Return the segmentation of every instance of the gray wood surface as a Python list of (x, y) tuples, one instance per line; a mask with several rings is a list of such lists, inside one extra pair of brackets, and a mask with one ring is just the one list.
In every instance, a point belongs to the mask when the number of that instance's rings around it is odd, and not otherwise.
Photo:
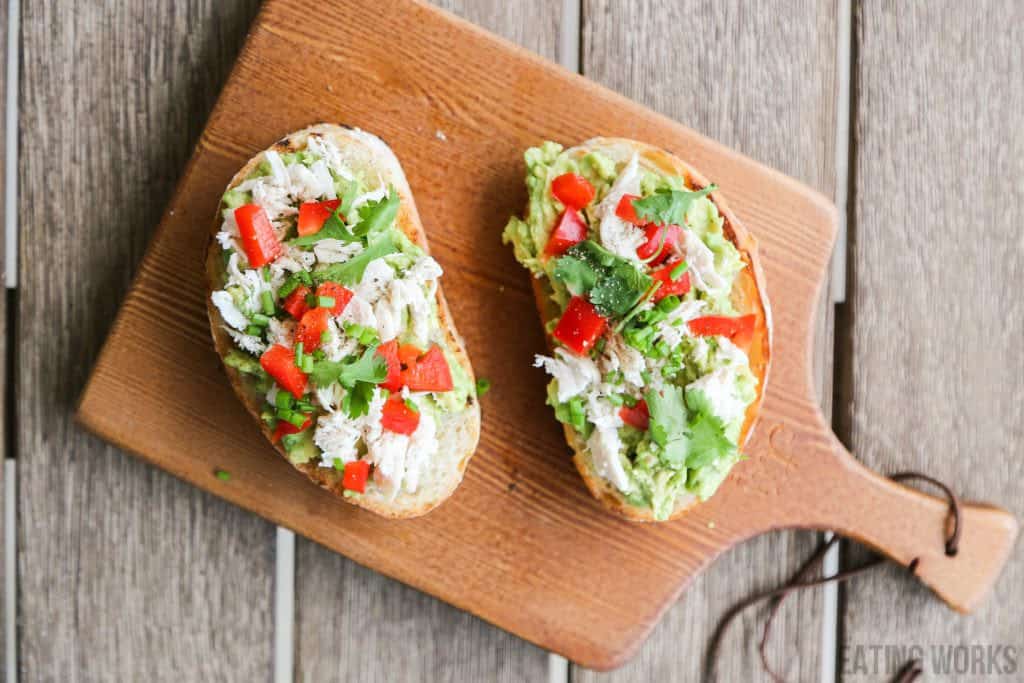
[[(835, 69), (835, 10), (832, 4), (810, 0), (774, 5), (770, 12), (743, 2), (672, 2), (649, 0), (629, 5), (611, 0), (586, 0), (583, 5), (583, 73), (730, 146), (798, 178), (831, 197), (834, 191)], [(809, 553), (817, 541), (814, 533), (781, 533), (759, 538), (731, 550), (700, 577), (668, 613), (634, 660), (613, 674), (599, 674), (574, 668), (574, 681), (699, 681), (707, 646), (718, 620), (731, 605), (754, 591), (779, 584)], [(792, 600), (775, 624), (769, 654), (776, 668), (791, 680), (816, 681), (820, 671), (821, 601), (819, 593), (809, 593)], [(765, 611), (754, 608), (734, 624), (721, 644), (719, 681), (763, 681), (757, 650)], [(823, 302), (819, 331), (819, 378), (831, 377), (831, 306)], [(831, 393), (824, 382), (821, 386), (826, 405)], [(757, 225), (747, 225), (756, 236)]]
[[(5, 585), (7, 556), (5, 525), (2, 518), (5, 508), (5, 458), (14, 456), (9, 450), (7, 415), (7, 383), (11, 371), (8, 367), (7, 291), (5, 288), (0, 299), (0, 393), (0, 438), (4, 439), (0, 447), (0, 618), (6, 614), (6, 596)], [(6, 77), (7, 34), (6, 28), (8, 19), (6, 3), (0, 3), (0, 68), (0, 111), (6, 111), (7, 82)], [(0, 125), (0, 224), (5, 224), (7, 207), (5, 194), (6, 182), (6, 145), (5, 126)], [(0, 682), (6, 681), (6, 628), (0, 626)], [(0, 271), (5, 282), (7, 278), (4, 269), (6, 250), (6, 239), (0, 239)]]
[[(846, 328), (842, 341), (843, 435), (858, 456), (880, 471), (920, 468), (952, 484), (965, 497), (998, 502), (1024, 517), (1022, 442), (1024, 438), (1024, 303), (1018, 294), (1024, 278), (1024, 5), (1014, 0), (970, 2), (863, 3), (855, 14), (858, 92), (855, 125), (855, 224), (850, 243), (851, 273)], [(892, 567), (845, 587), (846, 614), (843, 645), (848, 659), (842, 681), (880, 680), (886, 670), (875, 671), (870, 646), (922, 646), (929, 680), (1020, 680), (1024, 669), (1024, 565), (1019, 545), (989, 602), (969, 619), (949, 611), (921, 586)], [(1017, 671), (1002, 676), (977, 668), (941, 676), (932, 659), (932, 646), (1015, 646)]]
[[(296, 679), (300, 681), (502, 681), (541, 681), (546, 679), (548, 656), (544, 651), (429, 596), (370, 571), (305, 539), (297, 539), (296, 588)], [(446, 0), (436, 4), (550, 59), (557, 59), (561, 3), (538, 0), (511, 4), (496, 0)]]
[[(75, 402), (149, 237), (159, 219), (257, 8), (257, 2), (223, 3), (214, 0), (22, 3), (20, 111), (20, 222), (21, 228), (18, 357), (19, 648), (22, 681), (267, 681), (271, 658), (274, 527), (105, 445), (71, 422)], [(188, 448), (188, 426), (183, 424), (181, 448)]]

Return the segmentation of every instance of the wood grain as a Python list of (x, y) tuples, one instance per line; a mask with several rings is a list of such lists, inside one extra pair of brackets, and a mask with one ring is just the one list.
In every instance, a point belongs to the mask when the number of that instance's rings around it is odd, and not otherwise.
[[(967, 3), (861, 3), (855, 17), (858, 89), (855, 137), (855, 220), (850, 246), (851, 268), (846, 335), (842, 335), (842, 433), (863, 460), (881, 470), (920, 469), (949, 483), (963, 495), (998, 502), (1024, 514), (1020, 488), (1024, 467), (1018, 448), (1024, 437), (1024, 354), (1024, 302), (1018, 292), (1024, 281), (1024, 184), (1024, 126), (1020, 125), (1024, 102), (1024, 9), (1018, 1)], [(1024, 654), (1020, 606), (1024, 600), (1024, 567), (1019, 544), (994, 596), (973, 619), (958, 617), (894, 568), (859, 580), (845, 587), (844, 681), (883, 680), (886, 661), (874, 669), (867, 646), (923, 647), (928, 680), (997, 680), (995, 672), (976, 669), (941, 675), (931, 658), (933, 645), (1015, 646), (1018, 679)], [(858, 666), (856, 656), (866, 656), (867, 667)]]
[[(583, 4), (583, 70), (584, 74), (763, 162), (791, 174), (830, 196), (834, 192), (835, 5), (811, 1), (782, 4), (770, 12), (739, 2), (675, 2), (652, 0), (629, 5), (609, 0), (589, 0)], [(699, 680), (708, 643), (720, 618), (730, 606), (755, 591), (777, 585), (808, 555), (816, 540), (816, 534), (789, 531), (752, 540), (732, 550), (698, 578), (677, 605), (668, 612), (635, 659), (611, 675), (576, 670), (574, 681), (607, 681)], [(792, 601), (774, 626), (770, 658), (789, 680), (814, 681), (820, 669), (821, 594), (808, 591)], [(765, 612), (751, 609), (732, 629), (721, 645), (719, 681), (755, 681), (763, 676), (756, 649)], [(831, 304), (823, 300), (816, 327), (817, 388), (826, 410), (832, 396), (824, 378), (831, 379)], [(679, 26), (688, 26), (685, 50), (680, 47)], [(757, 235), (757, 225), (747, 226)]]
[[(13, 458), (15, 454), (10, 447), (13, 440), (9, 438), (8, 409), (8, 383), (12, 370), (8, 365), (8, 343), (11, 332), (8, 328), (6, 253), (6, 238), (0, 241), (0, 270), (5, 288), (0, 299), (0, 392), (0, 437), (3, 441), (0, 445), (0, 615), (6, 615), (6, 592), (5, 585), (7, 558), (5, 511), (5, 488), (6, 458)], [(6, 73), (8, 7), (4, 2), (0, 9), (0, 66), (0, 112), (6, 112), (7, 96), (7, 84)], [(0, 193), (0, 225), (6, 226), (7, 207), (6, 202), (6, 164), (8, 151), (6, 145), (6, 126), (0, 126)], [(0, 653), (4, 653), (0, 667), (0, 681), (6, 681), (7, 628), (5, 623), (0, 629)]]
[[(301, 681), (542, 681), (547, 671), (547, 655), (542, 650), (469, 614), (389, 578), (369, 570), (340, 555), (302, 538), (297, 541), (296, 591), (297, 679)], [(446, 0), (438, 5), (550, 59), (555, 57), (561, 9), (560, 3), (541, 0), (511, 4), (495, 0)]]
[[(134, 270), (253, 17), (256, 2), (139, 2), (22, 3), (20, 112), (21, 286), (18, 315), (19, 634), (22, 680), (97, 681), (267, 680), (270, 665), (272, 634), (273, 526), (159, 471), (121, 455), (72, 423), (73, 406)], [(174, 447), (188, 451), (188, 423), (180, 423)]]
[[(723, 550), (764, 531), (788, 527), (834, 528), (880, 548), (905, 564), (920, 555), (927, 579), (952, 603), (969, 607), (981, 597), (1000, 567), (1016, 527), (1003, 512), (975, 507), (968, 508), (974, 546), (991, 544), (991, 552), (973, 552), (970, 561), (944, 559), (929, 540), (942, 535), (946, 508), (940, 500), (892, 484), (857, 464), (836, 441), (817, 407), (810, 362), (813, 319), (835, 233), (835, 209), (822, 195), (680, 125), (430, 7), (413, 2), (338, 1), (332, 8), (337, 22), (315, 26), (301, 19), (322, 8), (309, 0), (271, 0), (264, 7), (203, 135), (92, 375), (78, 414), (92, 430), (178, 475), (382, 572), (594, 668), (612, 668), (627, 659), (692, 578)], [(423, 518), (395, 523), (343, 504), (310, 484), (270, 450), (226, 384), (207, 335), (200, 268), (207, 229), (223, 186), (242, 162), (282, 134), (317, 120), (341, 121), (380, 132), (404, 163), (435, 255), (447, 271), (445, 289), (477, 370), (495, 381), (484, 408), (502, 419), (485, 420), (480, 448), (461, 488), (446, 504)], [(523, 372), (543, 341), (525, 278), (497, 237), (502, 224), (523, 205), (521, 150), (541, 139), (579, 140), (600, 133), (633, 137), (678, 150), (724, 188), (716, 200), (731, 222), (741, 215), (760, 240), (775, 324), (775, 355), (760, 422), (744, 460), (713, 499), (673, 524), (635, 525), (611, 517), (586, 493), (568, 460), (562, 436), (546, 411), (537, 410), (544, 378)], [(353, 97), (329, 80), (338, 69), (373, 92), (373, 98)], [(230, 486), (209, 475), (216, 465), (234, 472)], [(182, 423), (191, 425), (189, 450), (177, 448)], [(549, 111), (573, 111), (572, 118), (552, 118)]]

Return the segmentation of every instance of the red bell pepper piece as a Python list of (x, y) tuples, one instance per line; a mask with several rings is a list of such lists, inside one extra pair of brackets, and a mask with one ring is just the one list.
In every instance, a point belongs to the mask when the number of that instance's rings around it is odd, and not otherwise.
[(401, 344), (397, 350), (397, 356), (403, 369), (406, 369), (413, 366), (425, 352), (412, 344)]
[(632, 203), (633, 201), (642, 198), (638, 196), (630, 194), (624, 194), (617, 205), (615, 213), (621, 219), (632, 224), (640, 226), (645, 225), (645, 221), (640, 219)]
[(330, 297), (335, 300), (335, 304), (328, 309), (333, 316), (340, 315), (353, 296), (353, 292), (338, 283), (330, 282), (325, 282), (317, 287), (315, 297)]
[(283, 436), (300, 433), (310, 427), (312, 420), (312, 415), (304, 415), (305, 419), (302, 426), (298, 427), (286, 420), (278, 420), (272, 439), (272, 443), (278, 443)]
[(300, 205), (298, 217), (297, 230), (300, 237), (315, 234), (321, 230), (325, 222), (341, 203), (339, 199), (316, 202), (307, 202)]
[(419, 425), (420, 413), (409, 406), (400, 394), (392, 394), (383, 405), (381, 422), (383, 429), (400, 434), (411, 435)]
[(567, 173), (557, 177), (552, 181), (551, 188), (552, 195), (556, 198), (568, 209), (580, 209), (585, 207), (594, 199), (595, 190), (591, 183), (579, 174)]
[(688, 324), (690, 331), (694, 334), (700, 336), (726, 336), (739, 346), (744, 346), (749, 344), (752, 338), (756, 320), (756, 313), (737, 317), (719, 316), (705, 316), (691, 320)]
[(393, 392), (399, 391), (403, 387), (402, 368), (398, 353), (398, 342), (394, 339), (378, 346), (377, 351), (377, 355), (381, 356), (385, 360), (388, 370), (386, 379), (380, 386)]
[(544, 252), (549, 255), (561, 255), (572, 246), (587, 238), (587, 226), (577, 211), (567, 207), (557, 219)]
[(453, 389), (453, 382), (450, 369), (446, 358), (440, 346), (434, 345), (408, 367), (402, 370), (404, 384), (412, 391), (446, 392)]
[(597, 312), (594, 306), (581, 296), (573, 296), (553, 332), (554, 337), (575, 353), (582, 355), (590, 349), (605, 330), (607, 326), (607, 320)]
[(370, 463), (365, 460), (358, 460), (344, 464), (344, 469), (342, 483), (344, 489), (355, 491), (361, 493), (365, 492), (365, 487), (369, 473)]
[(646, 242), (636, 249), (638, 257), (655, 265), (663, 261), (676, 251), (678, 247), (682, 234), (679, 226), (673, 225), (661, 226), (649, 223), (645, 229)]
[(645, 432), (649, 426), (649, 411), (646, 402), (642, 399), (637, 401), (634, 407), (622, 406), (619, 411), (620, 418), (628, 425)]
[(297, 320), (301, 319), (308, 309), (306, 298), (311, 292), (310, 288), (304, 285), (299, 285), (286, 297), (282, 304), (282, 308), (293, 318)]
[(256, 268), (261, 267), (275, 260), (283, 251), (283, 247), (276, 235), (272, 225), (264, 210), (256, 204), (247, 204), (235, 209), (234, 215), (238, 227), (243, 249), (251, 267)]
[(263, 368), (275, 381), (280, 387), (289, 392), (296, 398), (301, 398), (305, 392), (307, 384), (307, 376), (295, 365), (295, 356), (293, 350), (279, 344), (271, 347), (260, 357), (260, 363)]
[(655, 304), (669, 295), (683, 296), (690, 290), (691, 286), (689, 271), (685, 271), (678, 279), (672, 281), (671, 276), (672, 271), (679, 266), (679, 262), (675, 262), (667, 265), (658, 270), (651, 272), (650, 277), (663, 283), (655, 292), (652, 299)]
[(296, 343), (302, 342), (304, 352), (311, 352), (320, 347), (322, 334), (327, 331), (332, 310), (324, 307), (318, 307), (309, 310), (303, 315), (296, 328), (295, 339)]

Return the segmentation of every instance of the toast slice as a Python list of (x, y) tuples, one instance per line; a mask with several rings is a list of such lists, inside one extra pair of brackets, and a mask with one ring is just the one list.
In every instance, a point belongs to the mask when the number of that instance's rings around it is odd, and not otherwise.
[[(750, 369), (757, 381), (756, 394), (744, 411), (737, 446), (741, 448), (748, 440), (758, 414), (768, 374), (771, 351), (771, 313), (764, 295), (764, 278), (757, 256), (757, 243), (729, 208), (720, 191), (713, 191), (708, 197), (717, 209), (722, 219), (722, 233), (738, 250), (743, 266), (735, 278), (729, 298), (738, 316), (755, 314), (756, 322), (746, 350)], [(682, 179), (686, 189), (697, 190), (710, 186), (710, 182), (695, 169), (673, 154), (649, 144), (622, 138), (594, 138), (560, 153), (580, 164), (595, 152), (621, 168), (636, 156), (642, 169)], [(655, 516), (652, 507), (634, 504), (607, 478), (600, 474), (586, 440), (573, 426), (563, 424), (567, 442), (574, 454), (573, 460), (591, 494), (610, 510), (630, 520), (648, 522), (675, 519), (701, 501), (696, 494), (684, 492), (677, 496), (669, 514), (660, 519)], [(541, 274), (532, 279), (537, 306), (546, 330), (551, 330), (554, 323), (562, 314), (562, 309), (554, 300), (551, 280)], [(548, 334), (549, 346), (555, 348), (555, 340)], [(539, 244), (533, 251), (540, 253)], [(530, 218), (528, 205), (526, 220)]]
[[(322, 465), (314, 458), (298, 463), (279, 442), (274, 444), (276, 451), (313, 482), (345, 501), (386, 517), (407, 518), (424, 514), (448, 498), (458, 486), (478, 442), (480, 427), (480, 413), (476, 395), (472, 368), (462, 340), (454, 324), (441, 287), (437, 285), (435, 297), (437, 329), (431, 331), (431, 342), (443, 347), (449, 360), (453, 374), (458, 374), (468, 387), (464, 402), (449, 411), (436, 413), (437, 450), (427, 466), (422, 468), (415, 491), (389, 492), (376, 484), (376, 478), (371, 473), (364, 492), (357, 494), (345, 490), (342, 470)], [(428, 252), (427, 241), (406, 176), (395, 154), (380, 138), (360, 130), (332, 124), (321, 123), (288, 135), (269, 148), (281, 155), (306, 150), (311, 135), (330, 141), (340, 153), (340, 160), (353, 174), (371, 179), (383, 188), (394, 187), (401, 201), (393, 225), (424, 253)], [(222, 213), (227, 206), (223, 202), (212, 225), (206, 259), (207, 309), (215, 347), (222, 360), (238, 347), (220, 310), (212, 301), (211, 294), (223, 286), (227, 277), (223, 247), (216, 237), (222, 226)], [(235, 391), (265, 436), (273, 443), (274, 429), (260, 416), (267, 408), (264, 388), (258, 378), (225, 363), (225, 370)], [(265, 151), (252, 158), (232, 179), (226, 190), (233, 190), (254, 174), (266, 158)]]

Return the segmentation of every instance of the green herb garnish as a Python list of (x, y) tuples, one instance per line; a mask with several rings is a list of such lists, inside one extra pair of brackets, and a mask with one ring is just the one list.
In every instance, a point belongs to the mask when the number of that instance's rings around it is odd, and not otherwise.
[(677, 190), (665, 188), (660, 188), (653, 194), (641, 199), (633, 200), (632, 204), (639, 218), (660, 225), (682, 225), (685, 220), (685, 215), (693, 201), (705, 197), (718, 188), (713, 184), (705, 188), (695, 191)]

